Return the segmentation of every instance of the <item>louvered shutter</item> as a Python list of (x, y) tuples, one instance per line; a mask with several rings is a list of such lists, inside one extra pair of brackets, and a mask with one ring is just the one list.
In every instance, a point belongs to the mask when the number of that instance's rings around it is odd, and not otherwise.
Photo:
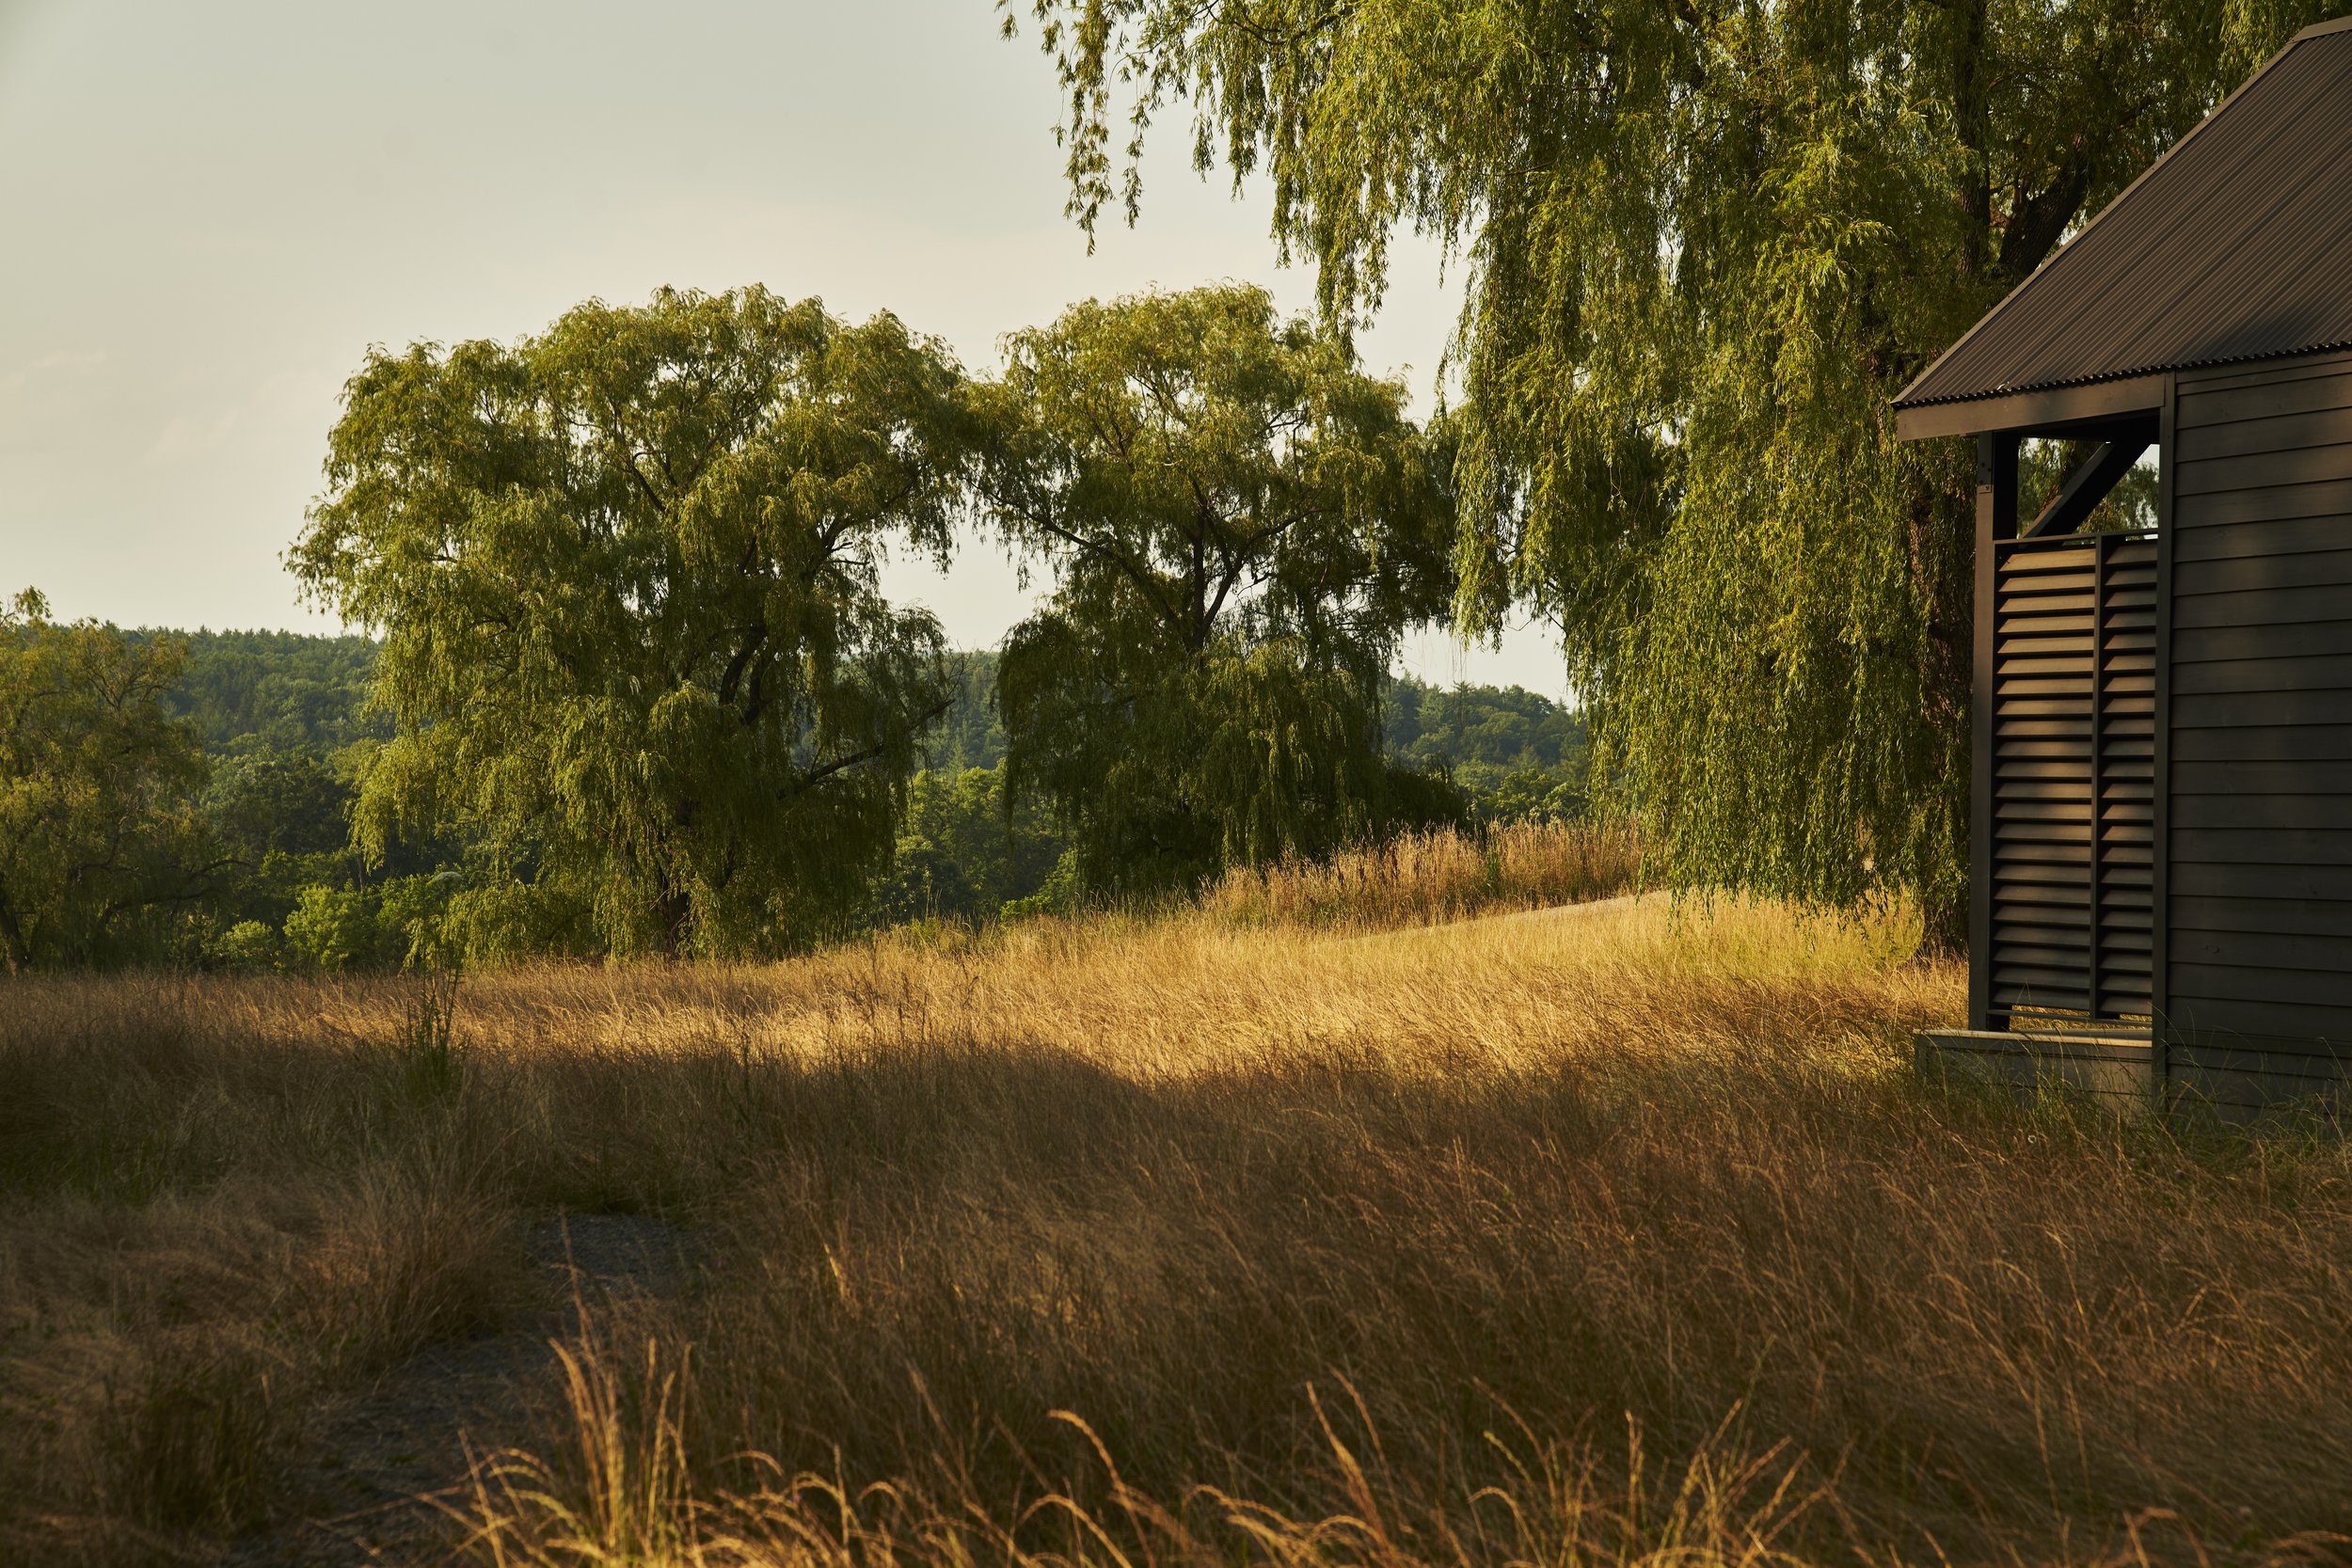
[(2016, 1025), (2073, 1026), (2143, 1019), (2149, 1014), (2153, 832), (2154, 541), (2148, 533), (2106, 533), (2000, 542), (1995, 547), (1992, 1006)]

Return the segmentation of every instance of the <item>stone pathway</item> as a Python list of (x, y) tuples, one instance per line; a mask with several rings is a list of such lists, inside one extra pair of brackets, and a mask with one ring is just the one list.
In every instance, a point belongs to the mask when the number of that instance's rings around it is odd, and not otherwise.
[(436, 1501), (457, 1503), (465, 1494), (467, 1442), (478, 1452), (516, 1441), (529, 1413), (525, 1390), (550, 1386), (557, 1361), (548, 1340), (572, 1325), (574, 1301), (590, 1307), (641, 1296), (667, 1296), (684, 1283), (689, 1249), (687, 1235), (657, 1218), (610, 1214), (564, 1216), (535, 1225), (527, 1239), (532, 1257), (548, 1276), (549, 1299), (562, 1305), (491, 1335), (431, 1348), (390, 1372), (369, 1391), (337, 1402), (288, 1479), (307, 1515), (235, 1544), (224, 1560), (232, 1568), (358, 1568), (361, 1565), (434, 1563), (447, 1559), (453, 1540), (452, 1521)]

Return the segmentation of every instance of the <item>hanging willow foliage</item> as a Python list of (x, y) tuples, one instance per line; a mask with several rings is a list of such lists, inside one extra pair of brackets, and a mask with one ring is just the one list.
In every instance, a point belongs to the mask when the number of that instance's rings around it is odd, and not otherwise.
[(1076, 871), (1096, 891), (1153, 892), (1195, 882), (1231, 864), (1261, 865), (1460, 815), (1459, 798), (1445, 781), (1400, 768), (1383, 754), (1377, 694), (1405, 631), (1442, 616), (1451, 590), (1441, 457), (1405, 416), (1403, 388), (1360, 372), (1344, 342), (1304, 320), (1279, 320), (1263, 290), (1229, 284), (1073, 305), (1050, 325), (1009, 335), (1003, 380), (974, 391), (985, 441), (977, 483), (989, 518), (1025, 561), (1053, 573), (1054, 592), (1007, 636), (998, 678), (1012, 792), (1050, 800), (1073, 838)]
[(1392, 233), (1407, 224), (1467, 263), (1466, 297), (1449, 363), (1463, 624), (1484, 629), (1516, 598), (1558, 622), (1571, 677), (1597, 721), (1597, 765), (1629, 786), (1649, 819), (1658, 864), (1680, 885), (1727, 885), (1836, 904), (1904, 890), (1923, 898), (1931, 942), (1950, 942), (1964, 924), (1972, 463), (1960, 441), (1899, 446), (1887, 400), (2328, 0), (997, 0), (1009, 33), (1025, 11), (1060, 71), (1072, 215), (1091, 228), (1108, 206), (1136, 212), (1140, 146), (1155, 113), (1189, 108), (1197, 166), (1267, 178), (1277, 238), (1317, 264), (1322, 306), (1336, 324), (1359, 324), (1379, 307)]

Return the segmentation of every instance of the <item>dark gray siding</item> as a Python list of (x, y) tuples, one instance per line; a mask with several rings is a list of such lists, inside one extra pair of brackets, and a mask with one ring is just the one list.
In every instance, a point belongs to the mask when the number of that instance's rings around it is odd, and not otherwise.
[(2352, 354), (2280, 361), (2262, 368), (2185, 372), (2178, 379), (2171, 453), (2172, 592), (2166, 1015), (2178, 1038), (2172, 1070), (2194, 1091), (2228, 1103), (2275, 1098), (2336, 1079), (2352, 1039)]

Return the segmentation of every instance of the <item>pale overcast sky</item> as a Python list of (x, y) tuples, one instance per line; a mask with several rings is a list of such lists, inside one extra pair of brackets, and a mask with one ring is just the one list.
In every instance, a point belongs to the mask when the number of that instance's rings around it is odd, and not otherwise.
[[(995, 337), (1083, 297), (1232, 278), (1266, 282), (1293, 309), (1310, 304), (1310, 277), (1277, 267), (1263, 198), (1237, 202), (1184, 167), (1185, 127), (1171, 119), (1150, 168), (1140, 227), (1107, 230), (1094, 256), (1064, 215), (1052, 70), (1029, 36), (1003, 43), (989, 0), (405, 0), (363, 6), (300, 0), (0, 0), (0, 595), (37, 584), (62, 614), (150, 625), (330, 628), (300, 607), (278, 561), (314, 493), (339, 388), (370, 344), (524, 335), (586, 296), (635, 302), (664, 283), (716, 291), (754, 280), (858, 319), (882, 308), (947, 341), (971, 368), (993, 368)], [(1428, 246), (1406, 245), (1387, 313), (1361, 347), (1372, 367), (1405, 372), (1423, 410), (1456, 302)], [(992, 646), (1028, 602), (1001, 557), (975, 544), (947, 577), (895, 566), (891, 592), (932, 606), (959, 645)], [(1562, 694), (1556, 638), (1535, 627), (1464, 653), (1440, 632), (1416, 640), (1405, 662), (1426, 679), (1506, 681)]]

